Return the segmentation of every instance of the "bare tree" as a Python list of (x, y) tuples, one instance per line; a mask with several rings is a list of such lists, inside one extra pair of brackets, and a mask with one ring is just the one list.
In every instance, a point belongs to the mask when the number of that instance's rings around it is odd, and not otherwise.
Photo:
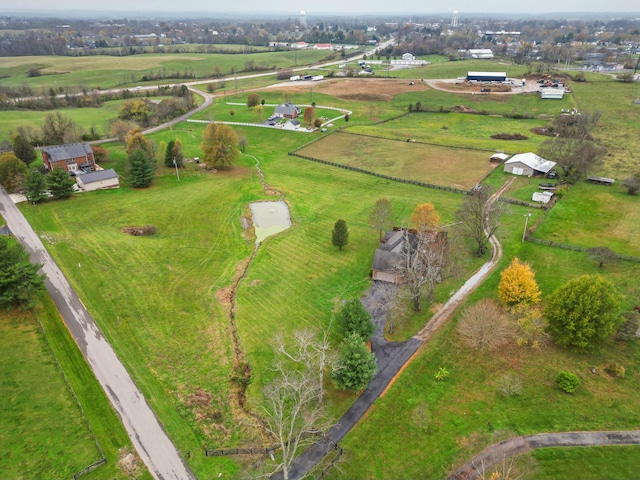
[(323, 404), (323, 379), (324, 369), (331, 361), (332, 356), (329, 350), (328, 330), (323, 330), (321, 338), (306, 329), (295, 333), (293, 347), (287, 347), (282, 336), (276, 339), (276, 350), (282, 355), (274, 367), (277, 377), (263, 389), (264, 402), (262, 406), (263, 420), (260, 425), (276, 440), (280, 447), (280, 452), (275, 471), (281, 470), (285, 480), (289, 478), (290, 468), (300, 449), (315, 442), (315, 435), (324, 433), (330, 428), (331, 422)]
[(615, 263), (618, 259), (617, 254), (604, 245), (603, 246), (590, 248), (587, 251), (589, 258), (597, 262), (599, 267), (603, 267), (605, 263)]
[(397, 320), (394, 316), (394, 310), (397, 304), (399, 286), (397, 283), (385, 282), (376, 282), (374, 287), (375, 291), (372, 290), (371, 298), (369, 306), (373, 311), (386, 317), (386, 323), (388, 334), (394, 334)]
[(404, 228), (404, 246), (396, 264), (396, 270), (400, 275), (407, 286), (413, 303), (414, 311), (421, 311), (421, 299), (425, 292), (429, 299), (433, 299), (435, 284), (442, 280), (442, 273), (448, 258), (449, 244), (446, 232), (436, 232), (424, 229), (414, 233)]
[(480, 350), (491, 350), (506, 343), (513, 336), (513, 330), (507, 318), (504, 314), (499, 306), (493, 301), (489, 299), (482, 299), (465, 310), (459, 323), (457, 329), (464, 342), (471, 347)]
[(576, 137), (570, 138), (556, 137), (545, 141), (540, 146), (538, 150), (539, 155), (549, 160), (555, 161), (562, 169), (565, 179), (570, 182), (574, 182), (580, 179), (591, 169), (597, 165), (606, 152), (605, 148), (597, 145), (593, 141)]
[(335, 352), (330, 350), (329, 333), (329, 329), (322, 329), (321, 334), (319, 335), (307, 329), (294, 332), (293, 337), (293, 346), (287, 348), (283, 335), (277, 335), (275, 342), (275, 350), (285, 358), (299, 365), (303, 365), (308, 372), (314, 376), (318, 387), (318, 402), (322, 404), (324, 391), (324, 372), (327, 367), (334, 367), (336, 360)]
[(488, 242), (500, 226), (500, 220), (506, 209), (506, 205), (497, 201), (492, 200), (492, 195), (491, 188), (487, 186), (483, 186), (479, 190), (467, 195), (464, 202), (456, 213), (456, 219), (461, 223), (463, 228), (469, 236), (475, 241), (477, 246), (476, 254), (481, 257), (488, 249)]
[(70, 117), (65, 116), (59, 111), (49, 112), (45, 117), (42, 130), (45, 143), (53, 145), (59, 145), (76, 142), (80, 136), (81, 130)]

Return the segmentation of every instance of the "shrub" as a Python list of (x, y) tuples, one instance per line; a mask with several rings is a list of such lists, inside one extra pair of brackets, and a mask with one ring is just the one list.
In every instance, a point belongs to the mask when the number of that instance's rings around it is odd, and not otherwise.
[(574, 392), (580, 384), (579, 378), (574, 374), (570, 372), (562, 371), (557, 374), (556, 379), (556, 385), (562, 390), (568, 393)]
[(507, 373), (498, 380), (498, 391), (505, 396), (514, 396), (519, 395), (522, 391), (522, 379), (513, 373)]
[(120, 232), (135, 236), (146, 236), (153, 235), (157, 233), (157, 228), (153, 225), (146, 225), (141, 227), (136, 227), (132, 226), (123, 228)]
[(482, 299), (474, 304), (463, 312), (462, 317), (458, 325), (457, 330), (465, 344), (478, 350), (491, 350), (504, 344), (513, 336), (513, 329), (508, 320), (498, 305), (490, 299)]
[(604, 368), (605, 372), (609, 375), (613, 377), (620, 378), (624, 377), (626, 372), (625, 367), (619, 363), (614, 361), (610, 361)]
[(438, 371), (435, 373), (434, 378), (439, 381), (442, 381), (449, 377), (450, 373), (445, 367), (440, 367)]

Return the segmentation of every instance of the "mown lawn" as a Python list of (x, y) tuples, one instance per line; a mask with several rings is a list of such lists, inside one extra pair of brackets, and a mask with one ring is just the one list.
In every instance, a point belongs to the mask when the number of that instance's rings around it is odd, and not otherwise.
[[(42, 295), (42, 303), (32, 311), (0, 312), (0, 344), (4, 352), (11, 351), (13, 355), (4, 355), (0, 361), (2, 392), (0, 404), (3, 413), (0, 419), (0, 441), (3, 446), (3, 454), (0, 460), (0, 470), (5, 478), (20, 479), (40, 478), (45, 479), (69, 477), (102, 458), (97, 442), (106, 455), (107, 462), (85, 478), (127, 478), (116, 469), (118, 449), (131, 444), (118, 418), (60, 319), (51, 301), (46, 295)], [(143, 478), (150, 478), (146, 472)]]

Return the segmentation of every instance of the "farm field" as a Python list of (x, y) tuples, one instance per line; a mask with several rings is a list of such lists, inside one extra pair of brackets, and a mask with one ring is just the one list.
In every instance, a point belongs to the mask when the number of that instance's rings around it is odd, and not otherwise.
[[(142, 76), (161, 73), (165, 75), (191, 73), (196, 77), (184, 81), (216, 75), (218, 71), (223, 75), (229, 75), (232, 69), (241, 70), (247, 67), (264, 65), (267, 69), (289, 67), (297, 61), (298, 65), (304, 65), (316, 62), (327, 56), (327, 52), (310, 49), (298, 52), (288, 51), (245, 54), (200, 54), (196, 53), (174, 54), (150, 54), (123, 56), (88, 56), (78, 57), (56, 56), (4, 57), (0, 59), (0, 75), (7, 75), (3, 80), (4, 85), (16, 87), (26, 83), (33, 89), (55, 87), (84, 86), (103, 89), (125, 86), (143, 85)], [(38, 69), (41, 75), (36, 77), (28, 77), (28, 70)], [(164, 79), (160, 83), (174, 83), (176, 80)], [(154, 81), (149, 83), (154, 85), (159, 82)]]
[(462, 189), (470, 189), (493, 169), (488, 160), (489, 154), (481, 151), (431, 145), (357, 135), (341, 132), (337, 132), (295, 152), (300, 154), (394, 177)]
[[(256, 409), (261, 387), (270, 379), (273, 356), (269, 341), (278, 333), (329, 325), (338, 301), (359, 297), (370, 283), (369, 273), (377, 238), (366, 220), (378, 197), (390, 197), (397, 222), (405, 221), (418, 203), (432, 202), (446, 223), (452, 223), (462, 195), (403, 184), (287, 156), (316, 136), (247, 127), (233, 128), (248, 139), (247, 154), (256, 156), (272, 191), (266, 192), (260, 187), (252, 158), (246, 154), (233, 169), (206, 174), (191, 163), (177, 183), (172, 170), (160, 166), (153, 187), (135, 191), (126, 186), (126, 158), (121, 146), (107, 145), (112, 157), (103, 167), (113, 166), (122, 174), (123, 188), (21, 208), (38, 231), (52, 240), (48, 246), (140, 386), (180, 450), (193, 452), (189, 462), (199, 476), (239, 477), (248, 465), (238, 458), (203, 458), (202, 447), (249, 446), (259, 441), (236, 402), (230, 378), (233, 370), (233, 346), (226, 311), (228, 307), (226, 292), (254, 245), (240, 221), (251, 201), (278, 198), (281, 193), (290, 207), (293, 227), (263, 242), (238, 289), (236, 316), (240, 344), (253, 371), (248, 403)], [(548, 345), (539, 351), (510, 346), (494, 354), (475, 354), (459, 341), (454, 321), (444, 327), (341, 445), (346, 449), (344, 473), (331, 472), (331, 478), (440, 478), (485, 445), (508, 435), (570, 429), (631, 428), (639, 422), (636, 389), (640, 363), (637, 343), (609, 344), (595, 354), (579, 355)], [(487, 152), (464, 151), (465, 159), (478, 153), (478, 172), (456, 161), (453, 148), (336, 132), (301, 150), (323, 147), (329, 161), (349, 161), (352, 150), (368, 154), (353, 161), (412, 176), (420, 169), (452, 186), (465, 184), (467, 189), (491, 171)], [(527, 208), (510, 206), (499, 234), (505, 253), (500, 269), (515, 255), (532, 264), (545, 297), (575, 275), (600, 272), (613, 280), (624, 294), (627, 309), (640, 297), (640, 263), (622, 263), (601, 269), (584, 254), (520, 242)], [(463, 96), (424, 88), (410, 92), (404, 82), (389, 83), (386, 100), (366, 100), (380, 94), (374, 81), (350, 86), (332, 82), (302, 89), (265, 89), (259, 92), (268, 104), (288, 99), (301, 104), (311, 103), (353, 109), (350, 123), (372, 123), (406, 113), (408, 104), (459, 105)], [(566, 219), (586, 209), (595, 229), (584, 234), (576, 223), (569, 244), (579, 238), (605, 240), (610, 248), (635, 249), (634, 239), (624, 235), (637, 224), (635, 200), (620, 191), (594, 186), (598, 191), (577, 186), (558, 204), (570, 200)], [(419, 113), (380, 125), (351, 127), (399, 139), (433, 135), (434, 143), (463, 144), (471, 134), (482, 140), (494, 129), (515, 129), (544, 120), (516, 120), (476, 115)], [(183, 141), (186, 157), (199, 156), (203, 125), (186, 122), (149, 137), (160, 145), (178, 137)], [(524, 114), (536, 98), (502, 100), (481, 99), (476, 105), (490, 112)], [(236, 120), (253, 115), (246, 107), (227, 105), (219, 99), (199, 118)], [(558, 391), (552, 381), (559, 369), (575, 370), (584, 384), (572, 397)], [(504, 397), (496, 391), (499, 377), (513, 371), (523, 378), (524, 391), (520, 397)], [(331, 246), (331, 227), (341, 217), (349, 225), (349, 243), (342, 252)], [(329, 388), (329, 411), (337, 419), (356, 396)], [(408, 339), (433, 313), (427, 308), (408, 320), (395, 339)], [(627, 367), (627, 376), (619, 379), (588, 373), (615, 359)], [(412, 148), (428, 149), (430, 159), (449, 159), (446, 165), (390, 162), (411, 157)], [(129, 237), (120, 232), (122, 226), (152, 224), (159, 229), (155, 237)], [(496, 297), (498, 270), (471, 298)], [(534, 179), (517, 179), (512, 195), (522, 199)], [(436, 302), (444, 302), (456, 283), (443, 284), (436, 293)], [(536, 103), (542, 116), (554, 115), (560, 104)], [(630, 210), (630, 216), (611, 226), (605, 220), (617, 211)], [(445, 382), (436, 382), (432, 375), (444, 365), (452, 374)], [(546, 222), (553, 226), (553, 209), (536, 235), (552, 235), (561, 223), (545, 233)], [(497, 170), (487, 181), (496, 187), (510, 177)], [(598, 238), (596, 225), (618, 231)], [(468, 258), (467, 271), (485, 260)], [(243, 102), (248, 94), (242, 94), (229, 100)], [(447, 129), (441, 129), (444, 117), (451, 119)], [(544, 212), (535, 209), (531, 222)], [(593, 194), (598, 204), (585, 202)], [(547, 404), (559, 405), (549, 413)], [(547, 469), (550, 479), (557, 467)]]

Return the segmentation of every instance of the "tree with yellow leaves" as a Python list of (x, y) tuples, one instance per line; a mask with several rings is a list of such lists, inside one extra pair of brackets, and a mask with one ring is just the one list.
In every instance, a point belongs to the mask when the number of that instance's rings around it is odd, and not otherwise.
[(529, 264), (521, 262), (516, 256), (507, 268), (501, 272), (501, 279), (498, 288), (498, 294), (502, 303), (509, 309), (519, 306), (524, 306), (536, 304), (540, 302), (541, 293), (535, 279), (535, 275)]
[(429, 202), (418, 205), (415, 209), (411, 217), (411, 226), (417, 230), (437, 230), (440, 220), (440, 216), (433, 205)]

